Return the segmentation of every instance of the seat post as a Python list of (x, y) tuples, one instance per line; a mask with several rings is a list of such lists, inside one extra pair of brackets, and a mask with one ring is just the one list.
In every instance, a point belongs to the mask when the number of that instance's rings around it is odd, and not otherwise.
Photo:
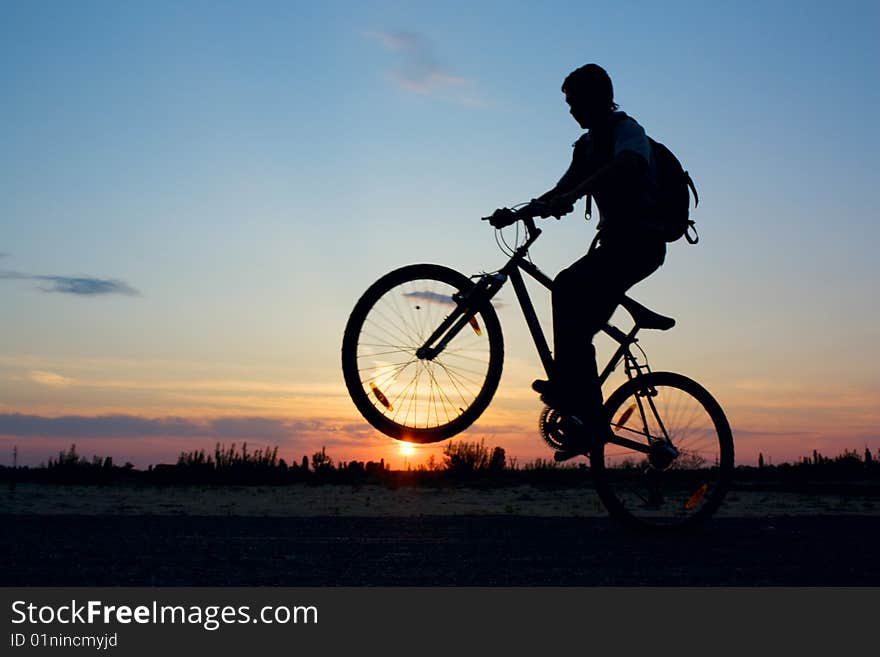
[(625, 366), (628, 378), (632, 378), (630, 371), (632, 367), (631, 360), (635, 361), (629, 346), (637, 342), (636, 335), (641, 327), (637, 324), (633, 326), (629, 333), (625, 333), (614, 325), (607, 324), (603, 327), (603, 331), (610, 337), (620, 344), (599, 377), (601, 383), (604, 383), (610, 375), (617, 367), (622, 359), (625, 361)]
[(629, 335), (625, 333), (615, 326), (607, 323), (603, 328), (603, 330), (606, 334), (617, 342), (622, 345), (628, 344), (634, 341), (633, 337), (638, 330), (637, 326)]

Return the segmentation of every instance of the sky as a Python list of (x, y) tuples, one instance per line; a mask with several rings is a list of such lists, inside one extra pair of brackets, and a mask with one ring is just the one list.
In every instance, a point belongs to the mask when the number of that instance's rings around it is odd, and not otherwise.
[[(880, 6), (875, 2), (653, 2), (254, 2), (3, 2), (0, 8), (0, 461), (38, 464), (74, 442), (82, 455), (100, 454), (143, 467), (216, 442), (276, 446), (288, 462), (325, 448), (338, 461), (384, 458), (394, 468), (439, 458), (444, 442), (403, 455), (396, 442), (370, 428), (354, 409), (342, 382), (339, 352), (345, 322), (359, 295), (379, 276), (406, 263), (437, 262), (470, 274), (500, 267), (505, 260), (482, 216), (544, 193), (566, 169), (580, 129), (569, 115), (559, 86), (570, 70), (594, 61), (610, 72), (618, 104), (679, 156), (698, 186), (700, 245), (672, 244), (664, 267), (630, 292), (645, 305), (677, 319), (676, 329), (641, 339), (655, 369), (679, 371), (703, 383), (723, 405), (733, 426), (738, 463), (793, 460), (816, 449), (826, 455), (880, 448), (880, 309), (876, 291), (880, 224), (875, 199), (880, 103)], [(500, 312), (506, 343), (505, 371), (495, 401), (475, 425), (456, 438), (501, 446), (520, 463), (550, 456), (536, 430), (541, 405), (528, 384), (543, 374), (517, 307), (506, 303)], [(551, 276), (585, 253), (596, 227), (583, 221), (581, 203), (573, 215), (549, 223), (531, 255)], [(547, 320), (547, 294), (535, 289), (538, 309)]]

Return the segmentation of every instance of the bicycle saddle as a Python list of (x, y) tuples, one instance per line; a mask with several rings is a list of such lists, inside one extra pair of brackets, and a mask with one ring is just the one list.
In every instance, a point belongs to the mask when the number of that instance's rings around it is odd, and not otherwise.
[(625, 295), (619, 304), (632, 315), (634, 321), (638, 327), (646, 329), (668, 330), (675, 325), (675, 319), (670, 317), (664, 316), (651, 310)]

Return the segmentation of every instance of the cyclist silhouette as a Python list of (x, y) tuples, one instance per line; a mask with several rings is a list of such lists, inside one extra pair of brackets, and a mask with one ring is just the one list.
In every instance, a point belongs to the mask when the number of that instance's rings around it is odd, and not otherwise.
[[(627, 295), (626, 290), (658, 269), (665, 259), (666, 243), (686, 236), (689, 243), (698, 241), (689, 212), (691, 193), (696, 207), (696, 189), (676, 157), (615, 105), (610, 77), (602, 68), (592, 63), (572, 72), (561, 86), (573, 117), (587, 132), (576, 141), (571, 164), (554, 188), (516, 210), (500, 208), (487, 218), (497, 229), (518, 221), (524, 230), (513, 244), (499, 243), (508, 260), (501, 268), (470, 276), (440, 264), (416, 263), (394, 269), (371, 284), (356, 302), (342, 334), (341, 361), (346, 387), (357, 409), (374, 428), (397, 440), (425, 445), (455, 436), (473, 424), (489, 406), (501, 378), (505, 353), (502, 328), (492, 300), (510, 281), (548, 380), (532, 384), (546, 404), (539, 421), (541, 436), (560, 462), (581, 453), (588, 456), (596, 492), (612, 516), (634, 527), (669, 528), (693, 526), (715, 513), (729, 488), (734, 468), (734, 447), (730, 425), (719, 402), (696, 380), (672, 371), (652, 371), (636, 337), (642, 329), (669, 330), (676, 321), (646, 308)], [(529, 258), (529, 249), (542, 233), (534, 218), (567, 215), (582, 196), (595, 197), (602, 211), (597, 233), (585, 255), (551, 279)], [(552, 352), (531, 300), (524, 275), (552, 292), (554, 346)], [(592, 339), (601, 330), (618, 345), (599, 375)], [(602, 385), (620, 364), (627, 379), (603, 401)], [(626, 333), (608, 322), (618, 304), (627, 310), (633, 323)], [(634, 347), (645, 357), (640, 363)]]
[(556, 460), (565, 460), (589, 452), (591, 441), (605, 439), (611, 428), (602, 411), (603, 398), (592, 339), (608, 321), (626, 291), (658, 269), (665, 260), (665, 242), (652, 219), (656, 194), (656, 168), (650, 144), (643, 128), (632, 118), (620, 111), (613, 99), (613, 86), (607, 71), (595, 64), (587, 64), (570, 73), (563, 82), (562, 89), (572, 117), (587, 133), (575, 141), (571, 165), (555, 186), (523, 208), (515, 211), (501, 207), (492, 214), (491, 224), (497, 228), (513, 223), (522, 214), (560, 217), (573, 211), (575, 202), (586, 195), (588, 214), (593, 197), (602, 212), (596, 236), (585, 255), (555, 277), (552, 288), (553, 364), (549, 381), (537, 380), (532, 385), (547, 404), (572, 418), (577, 427), (577, 442), (556, 453)]

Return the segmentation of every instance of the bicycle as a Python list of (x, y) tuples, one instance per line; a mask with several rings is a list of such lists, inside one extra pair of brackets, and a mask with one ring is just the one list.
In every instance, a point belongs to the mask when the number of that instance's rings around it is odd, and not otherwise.
[[(553, 282), (528, 258), (528, 250), (541, 233), (530, 215), (519, 217), (525, 228), (523, 243), (501, 248), (510, 258), (501, 269), (468, 277), (448, 267), (434, 264), (412, 264), (390, 272), (369, 287), (355, 305), (345, 328), (341, 353), (345, 383), (355, 406), (371, 425), (392, 438), (413, 443), (431, 443), (450, 438), (470, 426), (488, 406), (499, 384), (504, 356), (503, 335), (492, 299), (510, 280), (545, 371), (551, 372), (552, 355), (523, 278), (523, 271), (549, 290)], [(619, 344), (599, 377), (603, 384), (622, 361), (627, 380), (605, 400), (603, 408), (611, 427), (610, 437), (593, 445), (588, 456), (597, 494), (612, 517), (639, 528), (680, 528), (696, 525), (715, 513), (729, 488), (735, 463), (732, 431), (721, 406), (701, 384), (681, 374), (651, 370), (636, 335), (643, 329), (669, 330), (676, 320), (656, 313), (625, 295), (620, 304), (634, 320), (628, 333), (608, 323), (602, 331)], [(551, 449), (563, 450), (571, 425), (565, 415), (546, 405), (539, 419), (540, 434)], [(633, 346), (643, 355), (644, 364), (636, 357)]]

